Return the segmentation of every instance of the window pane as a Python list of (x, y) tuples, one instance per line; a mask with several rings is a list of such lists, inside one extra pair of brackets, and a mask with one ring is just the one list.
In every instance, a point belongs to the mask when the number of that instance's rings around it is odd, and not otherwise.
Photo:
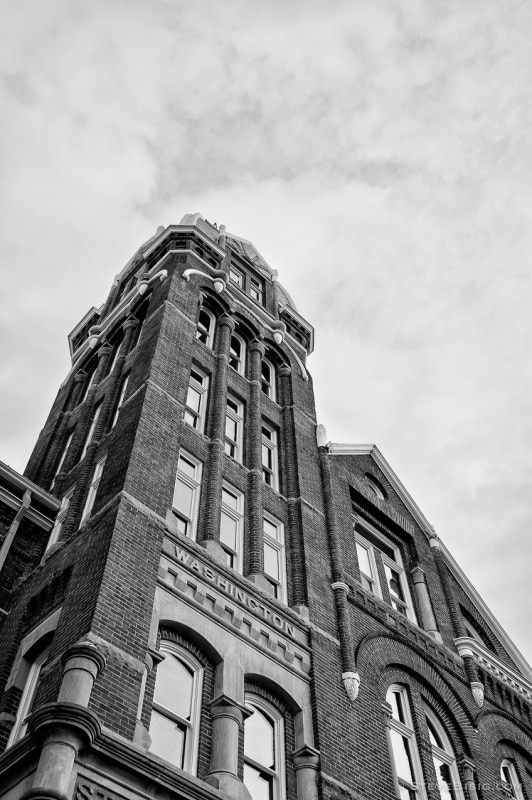
[(193, 489), (187, 485), (178, 477), (175, 486), (173, 502), (173, 506), (185, 515), (190, 518), (192, 517), (192, 511), (194, 495)]
[(280, 582), (279, 552), (276, 548), (272, 547), (268, 542), (264, 542), (264, 570), (266, 574)]
[(398, 572), (391, 569), (389, 565), (385, 564), (384, 567), (390, 593), (392, 600), (396, 599), (404, 603), (404, 596), (400, 581), (400, 577)]
[(440, 759), (435, 756), (433, 757), (441, 800), (456, 800), (456, 795), (452, 783), (451, 771), (448, 764), (445, 763)]
[(357, 542), (356, 544), (356, 548), (359, 564), (360, 571), (366, 575), (370, 577), (372, 576), (372, 571), (369, 558), (369, 553), (367, 549)]
[(390, 729), (395, 765), (398, 778), (403, 780), (410, 784), (415, 783), (410, 751), (410, 747), (407, 739), (394, 729)]
[(244, 764), (244, 784), (250, 793), (252, 800), (272, 800), (273, 794), (273, 782), (270, 776), (263, 775), (255, 768), (248, 764)]
[(196, 475), (196, 465), (184, 457), (185, 456), (180, 455), (178, 463), (178, 469), (185, 474), (194, 479)]
[(192, 387), (188, 388), (187, 396), (186, 405), (191, 409), (198, 413), (200, 408), (201, 398), (201, 394), (197, 390)]
[(236, 495), (224, 488), (222, 490), (222, 502), (228, 506), (236, 510), (238, 509), (238, 498)]
[(264, 533), (270, 537), (275, 540), (279, 540), (279, 531), (278, 526), (266, 519), (263, 519), (263, 527)]
[(157, 668), (156, 684), (154, 694), (154, 702), (164, 707), (174, 714), (185, 720), (190, 720), (193, 689), (193, 675), (180, 660), (167, 653), (164, 659)]
[(165, 759), (180, 768), (183, 768), (184, 753), (185, 747), (186, 730), (181, 728), (177, 723), (154, 710), (151, 717), (149, 732), (152, 739), (150, 749), (159, 756)]
[(222, 510), (220, 524), (220, 536), (221, 542), (235, 551), (237, 550), (237, 522)]
[(237, 425), (236, 421), (229, 417), (226, 417), (226, 421), (225, 430), (226, 436), (233, 441), (236, 441), (237, 435)]
[(429, 737), (432, 744), (441, 749), (445, 749), (442, 742), (440, 737), (429, 719), (427, 717), (427, 725), (429, 733)]
[(274, 740), (274, 730), (273, 723), (263, 714), (258, 710), (255, 707), (251, 716), (246, 719), (245, 724), (245, 745), (244, 749), (245, 755), (257, 763), (272, 770), (275, 769)]
[(399, 692), (391, 691), (388, 696), (387, 699), (390, 704), (392, 708), (392, 714), (393, 718), (399, 721), (404, 724), (406, 724), (402, 698)]

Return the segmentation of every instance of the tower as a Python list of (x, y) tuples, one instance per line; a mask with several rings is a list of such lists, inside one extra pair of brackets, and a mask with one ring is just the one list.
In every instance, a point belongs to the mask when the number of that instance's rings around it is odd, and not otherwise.
[(372, 445), (332, 444), (317, 421), (307, 359), (313, 347), (313, 332), (254, 245), (195, 214), (156, 233), (117, 275), (104, 306), (91, 309), (69, 335), (73, 366), (61, 387), (23, 476), (0, 467), (0, 501), (3, 509), (0, 740), (0, 799), (125, 800), (182, 798), (276, 800), (360, 799), (465, 800), (532, 797), (531, 670), (482, 601), (378, 449)]

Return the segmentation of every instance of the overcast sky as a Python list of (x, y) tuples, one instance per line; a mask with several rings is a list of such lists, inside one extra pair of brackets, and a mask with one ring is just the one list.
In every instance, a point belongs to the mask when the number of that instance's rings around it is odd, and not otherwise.
[(0, 31), (1, 173), (0, 458), (22, 471), (68, 365), (67, 334), (92, 305), (100, 306), (116, 273), (157, 226), (178, 223), (184, 213), (198, 212), (255, 244), (316, 330), (316, 350), (308, 362), (315, 381), (318, 417), (333, 442), (375, 442), (522, 652), (532, 659), (530, 594), (532, 497), (531, 331), (532, 283), (530, 260), (531, 128), (529, 119), (532, 76), (530, 2), (487, 0), (410, 2), (393, 0), (210, 2), (111, 0), (4, 0), (4, 23)]

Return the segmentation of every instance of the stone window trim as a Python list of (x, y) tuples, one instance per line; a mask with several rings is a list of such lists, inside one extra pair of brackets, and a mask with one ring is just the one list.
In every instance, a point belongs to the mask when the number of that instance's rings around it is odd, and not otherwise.
[(75, 433), (75, 427), (68, 434), (65, 443), (58, 463), (53, 477), (51, 486), (53, 487), (55, 482), (58, 475), (61, 471), (66, 461), (67, 455)]
[[(242, 574), (243, 564), (244, 513), (245, 493), (226, 481), (223, 480), (220, 516), (220, 544), (227, 558), (227, 565)], [(225, 526), (229, 525), (233, 530), (228, 531), (234, 535), (233, 541), (229, 541), (226, 535), (224, 539), (224, 519)]]
[(116, 425), (120, 412), (124, 404), (125, 396), (127, 389), (130, 376), (130, 372), (129, 374), (124, 375), (121, 382), (120, 390), (116, 406), (111, 422), (110, 426), (110, 430), (113, 430)]

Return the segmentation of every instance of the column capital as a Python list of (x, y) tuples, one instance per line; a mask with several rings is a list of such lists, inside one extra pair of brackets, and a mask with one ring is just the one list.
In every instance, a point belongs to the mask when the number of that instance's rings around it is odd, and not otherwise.
[(411, 575), (414, 583), (425, 583), (426, 581), (425, 572), (419, 564), (416, 564), (411, 570)]
[(137, 327), (139, 324), (139, 320), (135, 316), (131, 315), (123, 322), (122, 327), (122, 328), (124, 332), (128, 330), (130, 328)]
[(255, 339), (249, 343), (248, 348), (249, 352), (257, 352), (260, 354), (261, 358), (264, 357), (266, 350), (265, 346), (259, 341)]
[(224, 314), (218, 318), (218, 325), (224, 327), (229, 327), (232, 333), (236, 326), (235, 320), (231, 316)]
[(90, 745), (101, 734), (101, 724), (96, 714), (92, 711), (76, 704), (55, 702), (39, 707), (31, 716), (28, 722), (29, 731), (36, 740), (50, 739), (56, 730), (61, 731), (66, 728), (75, 732), (83, 743)]
[(97, 354), (97, 357), (100, 362), (104, 357), (106, 357), (112, 353), (112, 348), (110, 344), (109, 343), (105, 343), (99, 350)]
[(228, 717), (236, 721), (240, 725), (247, 717), (251, 716), (253, 712), (244, 705), (224, 694), (220, 694), (210, 702), (211, 713), (213, 718)]
[(278, 374), (282, 377), (288, 377), (290, 376), (292, 372), (292, 368), (290, 366), (286, 365), (282, 365), (278, 370)]
[(93, 663), (96, 667), (96, 675), (106, 667), (106, 658), (92, 642), (86, 641), (82, 641), (75, 644), (66, 650), (61, 657), (61, 661), (63, 668), (67, 667), (69, 662), (73, 660), (86, 660)]
[(293, 752), (294, 764), (295, 770), (297, 771), (301, 769), (308, 769), (319, 770), (320, 752), (310, 745), (304, 745), (297, 750)]

